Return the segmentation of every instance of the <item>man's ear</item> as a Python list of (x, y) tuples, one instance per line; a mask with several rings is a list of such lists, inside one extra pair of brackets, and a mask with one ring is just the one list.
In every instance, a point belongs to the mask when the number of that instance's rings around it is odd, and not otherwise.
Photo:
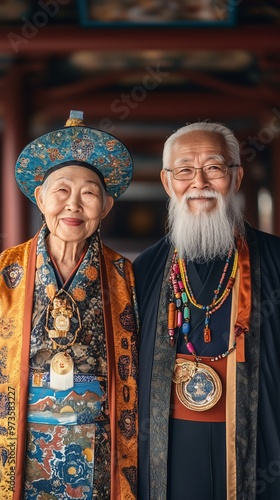
[(102, 213), (101, 219), (104, 219), (108, 214), (112, 208), (114, 204), (114, 198), (111, 196), (106, 196), (106, 203)]
[(162, 169), (160, 173), (161, 181), (165, 190), (169, 197), (171, 196), (171, 192), (169, 184), (168, 177), (169, 172), (165, 171), (167, 170)]
[(244, 173), (244, 170), (242, 166), (239, 166), (237, 170), (237, 172), (235, 182), (235, 192), (239, 192), (238, 191), (240, 188), (242, 181)]
[(42, 185), (38, 186), (37, 186), (34, 191), (34, 194), (36, 201), (38, 207), (41, 212), (44, 213), (44, 205), (42, 201)]

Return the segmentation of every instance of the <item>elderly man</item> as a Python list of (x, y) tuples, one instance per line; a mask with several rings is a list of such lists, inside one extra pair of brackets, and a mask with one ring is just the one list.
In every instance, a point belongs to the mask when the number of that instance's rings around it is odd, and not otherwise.
[(256, 230), (244, 221), (237, 202), (236, 194), (240, 187), (243, 175), (240, 159), (239, 144), (231, 130), (221, 124), (200, 122), (182, 127), (167, 140), (164, 147), (161, 180), (169, 198), (168, 222), (169, 230), (168, 235), (140, 255), (134, 262), (137, 295), (141, 322), (139, 407), (140, 415), (139, 442), (140, 455), (139, 498), (145, 500), (235, 500), (274, 500), (280, 497), (280, 336), (279, 332), (280, 304), (280, 238)]

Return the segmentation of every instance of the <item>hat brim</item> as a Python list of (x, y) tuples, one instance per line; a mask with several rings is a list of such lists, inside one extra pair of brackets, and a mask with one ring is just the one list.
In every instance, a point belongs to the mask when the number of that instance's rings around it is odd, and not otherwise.
[(129, 187), (133, 173), (133, 160), (128, 150), (121, 141), (112, 135), (100, 130), (83, 126), (72, 126), (50, 132), (36, 139), (27, 145), (18, 157), (15, 168), (15, 174), (16, 180), (21, 190), (32, 202), (36, 203), (34, 195), (35, 188), (43, 183), (49, 171), (53, 171), (66, 165), (83, 165), (87, 168), (100, 172), (105, 184), (107, 193), (116, 199)]

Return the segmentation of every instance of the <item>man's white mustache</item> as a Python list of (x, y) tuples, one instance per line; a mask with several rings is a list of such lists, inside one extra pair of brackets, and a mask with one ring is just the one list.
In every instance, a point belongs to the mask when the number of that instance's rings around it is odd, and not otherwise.
[(207, 190), (209, 191), (198, 191), (184, 194), (184, 200), (186, 201), (190, 199), (209, 198), (213, 199), (217, 199), (218, 198), (218, 194), (216, 192)]

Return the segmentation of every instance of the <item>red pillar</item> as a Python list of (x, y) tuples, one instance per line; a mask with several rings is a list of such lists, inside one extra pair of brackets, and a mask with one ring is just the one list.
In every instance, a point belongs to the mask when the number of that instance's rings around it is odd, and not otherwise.
[(19, 244), (27, 239), (28, 211), (29, 201), (20, 191), (15, 180), (15, 163), (20, 152), (27, 142), (26, 137), (26, 131), (28, 128), (28, 116), (26, 116), (24, 111), (26, 99), (24, 92), (24, 78), (19, 66), (15, 66), (5, 78), (4, 93), (2, 100), (4, 111), (4, 125), (2, 151), (1, 180), (1, 195), (0, 199), (1, 207), (1, 220), (0, 241), (1, 251), (9, 247)]

